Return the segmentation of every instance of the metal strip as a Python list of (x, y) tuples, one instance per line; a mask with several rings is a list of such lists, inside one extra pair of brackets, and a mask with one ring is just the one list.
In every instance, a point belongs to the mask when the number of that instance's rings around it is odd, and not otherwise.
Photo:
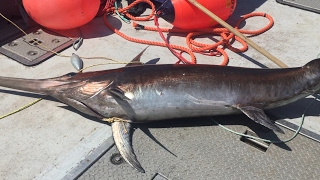
[[(320, 135), (313, 132), (304, 128), (301, 128), (300, 132), (298, 133), (306, 137), (316, 141), (320, 143)], [(298, 126), (283, 119), (281, 120), (277, 120), (275, 123), (290, 130), (295, 131), (297, 130), (299, 126)]]
[(317, 13), (320, 13), (320, 1), (318, 0), (275, 0), (279, 3), (287, 5), (298, 8), (306, 10)]
[(95, 163), (106, 153), (114, 146), (114, 142), (112, 137), (110, 137), (99, 146), (99, 147), (92, 151), (92, 153), (88, 155), (85, 159), (80, 162), (79, 162), (78, 166), (72, 169), (62, 180), (71, 180), (79, 178), (84, 172), (85, 172)]

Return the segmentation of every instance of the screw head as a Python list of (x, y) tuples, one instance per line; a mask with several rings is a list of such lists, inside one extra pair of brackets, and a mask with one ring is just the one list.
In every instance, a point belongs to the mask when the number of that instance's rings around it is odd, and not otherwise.
[(38, 30), (38, 31), (32, 33), (35, 35), (40, 35), (42, 32)]
[(30, 51), (26, 53), (30, 56), (34, 56), (38, 54), (38, 52), (36, 51)]
[(59, 43), (61, 41), (58, 39), (54, 39), (53, 38), (52, 43)]
[(115, 165), (119, 165), (124, 162), (124, 160), (120, 154), (118, 153), (114, 153), (116, 154), (112, 154), (110, 158), (111, 163)]
[(18, 43), (14, 41), (13, 41), (9, 43), (8, 42), (8, 46), (9, 46), (13, 47), (18, 45)]

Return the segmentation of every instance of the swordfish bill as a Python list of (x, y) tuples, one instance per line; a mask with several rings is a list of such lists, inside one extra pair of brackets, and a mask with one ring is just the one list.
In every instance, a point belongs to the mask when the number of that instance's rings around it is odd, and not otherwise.
[(72, 73), (59, 77), (47, 79), (33, 80), (14, 78), (0, 77), (0, 86), (37, 93), (49, 95), (65, 103), (86, 114), (100, 118), (115, 118), (119, 120), (111, 123), (115, 143), (122, 157), (134, 168), (140, 172), (145, 172), (136, 156), (132, 147), (132, 123), (138, 123), (179, 118), (186, 118), (243, 113), (256, 122), (275, 131), (284, 133), (266, 115), (263, 110), (282, 106), (318, 92), (320, 88), (320, 59), (316, 59), (301, 67), (278, 69), (263, 69), (232, 67), (225, 67), (213, 65), (180, 65), (176, 64), (150, 65), (139, 65), (138, 61), (141, 53), (130, 66), (109, 70), (80, 73)]

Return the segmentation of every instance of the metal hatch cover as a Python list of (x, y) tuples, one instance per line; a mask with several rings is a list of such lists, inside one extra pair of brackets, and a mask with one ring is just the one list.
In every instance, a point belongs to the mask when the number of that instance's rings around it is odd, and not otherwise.
[[(147, 173), (140, 173), (135, 170), (125, 162), (117, 165), (111, 163), (110, 157), (118, 152), (117, 148), (113, 146), (96, 162), (86, 171), (76, 177), (80, 180), (103, 179), (128, 179), (151, 180), (156, 178), (176, 180), (177, 179), (218, 179), (309, 179), (320, 179), (320, 143), (300, 135), (293, 140), (285, 144), (270, 144), (265, 151), (247, 144), (238, 136), (226, 131), (213, 123), (211, 120), (203, 118), (202, 119), (178, 120), (164, 126), (162, 122), (142, 125), (133, 133), (133, 147), (138, 158)], [(275, 140), (283, 139), (287, 139), (292, 136), (294, 132), (283, 128), (286, 134), (275, 134), (250, 121), (244, 116), (229, 116), (225, 117), (219, 117), (219, 122), (235, 131), (244, 133), (248, 130), (257, 133), (259, 137)], [(169, 150), (166, 150), (145, 134), (151, 135)]]
[(52, 52), (59, 52), (72, 45), (73, 39), (65, 37), (49, 30), (41, 28), (38, 25), (27, 30), (26, 29), (27, 35), (26, 35), (21, 32), (13, 35), (9, 35), (8, 37), (4, 38), (0, 41), (0, 53), (8, 57), (17, 61), (18, 62), (27, 66), (31, 66), (36, 65), (44, 61), (55, 54)]
[(320, 13), (320, 1), (318, 0), (275, 0), (279, 3), (295, 7), (306, 10), (318, 13)]

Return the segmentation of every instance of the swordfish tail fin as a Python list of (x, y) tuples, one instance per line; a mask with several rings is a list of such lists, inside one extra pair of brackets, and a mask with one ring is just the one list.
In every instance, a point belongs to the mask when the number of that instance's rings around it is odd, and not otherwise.
[(66, 83), (67, 82), (55, 81), (57, 80), (43, 79), (38, 79), (40, 80), (32, 79), (15, 78), (7, 77), (0, 77), (0, 86), (9, 88), (19, 90), (36, 93), (43, 94), (47, 94), (48, 90), (48, 88), (55, 86), (61, 85)]
[(116, 145), (120, 153), (126, 162), (130, 165), (135, 169), (140, 172), (144, 173), (145, 171), (137, 159), (132, 147), (132, 128), (130, 123), (124, 122), (113, 122), (111, 126), (112, 126), (113, 137)]

